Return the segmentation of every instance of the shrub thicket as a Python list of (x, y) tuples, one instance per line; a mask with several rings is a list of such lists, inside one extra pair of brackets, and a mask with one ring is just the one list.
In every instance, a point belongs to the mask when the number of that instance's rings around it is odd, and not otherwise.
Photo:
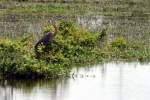
[[(52, 43), (51, 44), (51, 48), (47, 54), (43, 50), (44, 46), (39, 47), (39, 52), (40, 52), (42, 56), (40, 60), (35, 59), (34, 48), (34, 44), (34, 39), (32, 36), (24, 37), (15, 40), (5, 39), (1, 39), (0, 44), (0, 60), (1, 58), (0, 67), (0, 71), (5, 77), (22, 78), (39, 78), (43, 77), (48, 78), (57, 78), (61, 76), (65, 76), (68, 74), (71, 64), (80, 63), (96, 62), (93, 60), (99, 57), (97, 52), (101, 51), (95, 48), (97, 48), (98, 38), (99, 33), (93, 34), (92, 34), (85, 30), (78, 27), (73, 23), (69, 21), (61, 21), (60, 24), (59, 31), (56, 35)], [(47, 26), (45, 30), (49, 29)]]

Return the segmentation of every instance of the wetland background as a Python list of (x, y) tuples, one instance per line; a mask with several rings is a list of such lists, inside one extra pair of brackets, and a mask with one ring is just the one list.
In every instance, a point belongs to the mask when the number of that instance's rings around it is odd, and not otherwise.
[[(148, 0), (143, 0), (145, 1), (139, 0), (86, 0), (21, 0), (12, 0), (1, 0), (0, 7), (0, 30), (1, 36), (14, 37), (18, 36), (24, 33), (33, 33), (37, 35), (37, 36), (41, 34), (42, 32), (42, 26), (52, 17), (53, 17), (57, 20), (63, 19), (72, 20), (78, 24), (85, 27), (85, 26), (91, 30), (94, 31), (100, 30), (104, 28), (106, 28), (110, 31), (108, 31), (109, 35), (109, 39), (111, 39), (115, 37), (115, 36), (122, 35), (129, 39), (137, 39), (137, 40), (148, 34), (149, 34), (150, 29), (149, 24), (150, 26), (150, 1)], [(149, 42), (149, 39), (146, 41)]]

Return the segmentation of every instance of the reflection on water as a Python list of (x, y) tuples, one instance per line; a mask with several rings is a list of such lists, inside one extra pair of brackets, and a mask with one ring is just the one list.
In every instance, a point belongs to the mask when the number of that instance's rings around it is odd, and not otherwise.
[(0, 82), (0, 100), (101, 100), (150, 100), (150, 83), (149, 85), (150, 79), (150, 69), (149, 64), (129, 63), (122, 63), (118, 62), (120, 63), (108, 63), (106, 64), (89, 67), (74, 68), (71, 73), (71, 77), (67, 79), (57, 80), (48, 81), (44, 80), (34, 81), (8, 81), (4, 80)]

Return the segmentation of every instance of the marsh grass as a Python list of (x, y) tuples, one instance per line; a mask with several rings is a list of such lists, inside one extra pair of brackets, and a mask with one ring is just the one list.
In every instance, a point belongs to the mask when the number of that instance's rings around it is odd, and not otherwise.
[[(86, 18), (82, 20), (83, 22), (87, 19), (87, 22), (83, 24), (89, 24), (88, 20), (93, 19), (97, 16), (102, 16), (102, 18), (99, 26), (95, 25), (93, 30), (101, 29), (104, 27), (112, 28), (112, 31), (108, 34), (112, 35), (112, 33), (118, 34), (122, 34), (129, 37), (134, 38), (136, 38), (131, 36), (137, 36), (144, 33), (149, 30), (149, 23), (150, 13), (149, 0), (143, 0), (145, 1), (138, 0), (130, 1), (118, 0), (120, 1), (108, 0), (100, 0), (96, 1), (82, 0), (72, 0), (74, 1), (66, 0), (63, 1), (61, 0), (52, 1), (54, 0), (43, 1), (43, 0), (38, 2), (38, 0), (34, 1), (33, 0), (29, 0), (26, 2), (7, 0), (9, 1), (4, 0), (0, 2), (0, 22), (1, 20), (0, 26), (0, 30), (2, 35), (8, 34), (9, 37), (13, 37), (17, 36), (22, 33), (26, 32), (31, 33), (37, 33), (35, 32), (41, 33), (41, 31), (38, 26), (36, 29), (33, 24), (40, 26), (39, 24), (42, 24), (42, 21), (44, 21), (48, 20), (53, 17), (56, 17), (73, 20), (76, 22), (78, 16), (84, 17)], [(95, 23), (94, 22), (93, 20), (89, 25), (90, 28), (91, 23)], [(17, 30), (16, 27), (20, 27)], [(97, 21), (98, 22), (99, 18)]]
[[(48, 3), (46, 2), (33, 2), (35, 1), (29, 2), (9, 2), (8, 1), (4, 2), (1, 1), (2, 8), (6, 9), (3, 11), (7, 14), (12, 14), (10, 13), (18, 14), (16, 13), (29, 14), (35, 13), (52, 14), (60, 14), (72, 16), (73, 14), (73, 16), (77, 14), (78, 15), (84, 15), (87, 13), (95, 14), (99, 15), (112, 16), (149, 16), (149, 1), (147, 0), (143, 2), (141, 1), (126, 1), (126, 2), (122, 0), (120, 1), (111, 1), (113, 0), (107, 1), (102, 1), (100, 0), (99, 3), (90, 3), (79, 2), (79, 3), (74, 1), (69, 3), (65, 2), (65, 3), (57, 1), (56, 2), (52, 2), (52, 1)], [(7, 5), (9, 6), (4, 6)]]

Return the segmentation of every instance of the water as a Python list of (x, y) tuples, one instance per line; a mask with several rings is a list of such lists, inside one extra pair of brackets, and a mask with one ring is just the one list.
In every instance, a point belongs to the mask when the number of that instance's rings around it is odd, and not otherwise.
[(10, 82), (5, 80), (0, 82), (0, 100), (150, 100), (150, 94), (149, 96), (150, 90), (150, 64), (141, 64), (136, 62), (134, 63), (120, 63), (122, 62), (117, 63), (111, 62), (113, 63), (109, 63), (101, 65), (97, 65), (92, 67), (88, 67), (74, 68), (71, 73), (71, 77), (67, 79), (48, 81), (44, 80), (38, 81), (12, 81)]

